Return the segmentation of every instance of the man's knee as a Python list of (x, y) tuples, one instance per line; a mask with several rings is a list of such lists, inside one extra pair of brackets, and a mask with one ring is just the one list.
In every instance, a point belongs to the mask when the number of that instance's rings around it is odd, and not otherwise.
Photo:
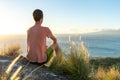
[(55, 50), (55, 49), (59, 48), (58, 44), (56, 43), (57, 44), (52, 44), (50, 47)]

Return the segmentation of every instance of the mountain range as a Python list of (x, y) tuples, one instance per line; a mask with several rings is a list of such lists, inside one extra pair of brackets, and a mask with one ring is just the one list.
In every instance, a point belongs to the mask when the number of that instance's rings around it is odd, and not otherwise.
[(116, 30), (111, 29), (107, 30), (102, 30), (98, 32), (88, 33), (91, 35), (120, 35), (120, 29)]

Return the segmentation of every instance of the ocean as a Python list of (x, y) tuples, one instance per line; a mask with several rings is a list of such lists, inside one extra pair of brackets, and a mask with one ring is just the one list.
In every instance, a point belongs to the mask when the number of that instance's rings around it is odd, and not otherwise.
[[(89, 52), (91, 57), (120, 57), (120, 36), (114, 35), (90, 35), (86, 34), (82, 35), (76, 34), (58, 34), (60, 35), (55, 35), (57, 38), (59, 44), (62, 50), (65, 52), (69, 50), (70, 46), (69, 42), (75, 42), (73, 43), (78, 44), (82, 41), (83, 41)], [(21, 45), (22, 51), (23, 49), (22, 55), (26, 56), (26, 35), (1, 35), (0, 38), (0, 49), (4, 47), (6, 47), (12, 44), (17, 44), (17, 43)], [(49, 45), (51, 41), (50, 39), (47, 39), (47, 45)]]

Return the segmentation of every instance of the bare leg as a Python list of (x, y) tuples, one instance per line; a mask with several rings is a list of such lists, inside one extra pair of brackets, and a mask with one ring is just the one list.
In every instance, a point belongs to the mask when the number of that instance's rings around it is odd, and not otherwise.
[(55, 44), (50, 45), (51, 48), (55, 50), (56, 55), (57, 55), (62, 52), (61, 51), (61, 50), (58, 44), (57, 43)]

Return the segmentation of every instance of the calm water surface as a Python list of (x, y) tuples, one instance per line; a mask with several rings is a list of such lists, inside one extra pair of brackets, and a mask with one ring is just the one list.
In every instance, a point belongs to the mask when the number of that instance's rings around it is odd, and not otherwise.
[[(83, 42), (84, 40), (84, 43), (88, 49), (90, 53), (90, 56), (93, 57), (120, 57), (120, 36), (112, 36), (108, 35), (110, 36), (105, 35), (107, 36), (100, 35), (56, 35), (56, 36), (58, 40), (58, 42), (63, 51), (68, 51), (70, 47), (69, 42), (69, 40), (76, 43), (77, 45), (78, 43), (79, 45), (81, 38)], [(23, 54), (25, 57), (26, 53), (26, 36), (24, 35), (3, 35), (5, 36), (0, 36), (0, 48), (6, 47), (11, 44), (15, 43), (19, 43), (21, 46), (23, 50)], [(50, 41), (51, 40), (47, 39), (47, 43), (49, 46)], [(82, 36), (82, 38), (80, 37)]]

